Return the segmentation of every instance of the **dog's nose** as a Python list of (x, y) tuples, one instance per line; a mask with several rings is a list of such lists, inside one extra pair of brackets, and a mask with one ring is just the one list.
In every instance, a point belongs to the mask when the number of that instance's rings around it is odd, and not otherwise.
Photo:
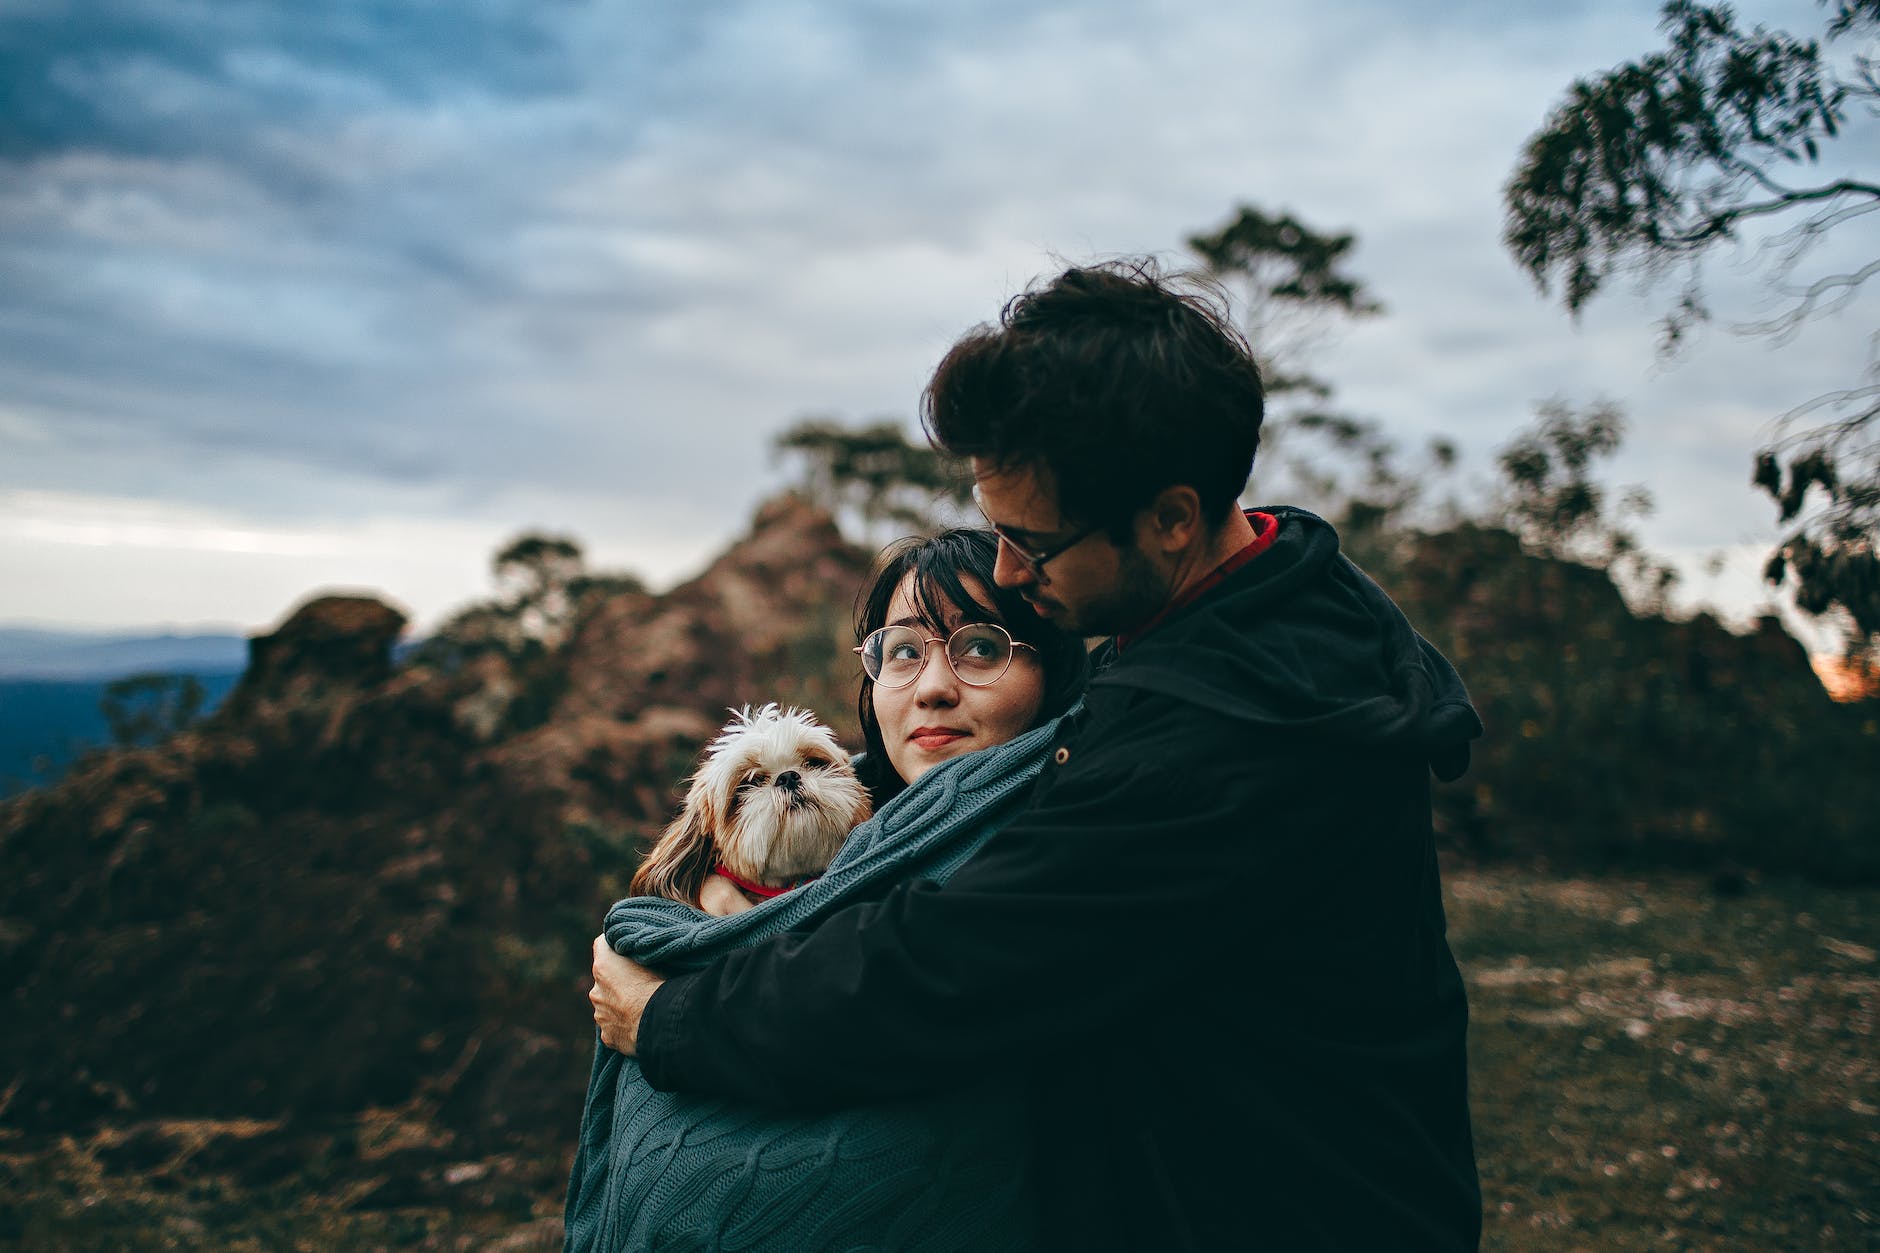
[(775, 781), (776, 785), (794, 793), (799, 789), (801, 782), (801, 775), (795, 771), (785, 771), (776, 776)]

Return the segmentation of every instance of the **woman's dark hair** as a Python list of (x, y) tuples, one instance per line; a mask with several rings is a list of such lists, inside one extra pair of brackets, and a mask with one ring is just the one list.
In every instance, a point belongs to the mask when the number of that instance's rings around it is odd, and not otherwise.
[(1167, 487), (1186, 484), (1197, 492), (1206, 519), (1221, 525), (1246, 484), (1258, 446), (1264, 408), (1263, 384), (1252, 351), (1228, 318), (1218, 286), (1197, 275), (1167, 276), (1145, 258), (1070, 269), (1008, 302), (996, 327), (982, 326), (962, 337), (938, 365), (923, 398), (923, 423), (932, 441), (955, 455), (985, 458), (997, 466), (1036, 465), (1049, 471), (1065, 525), (1102, 525), (1119, 543), (1128, 537), (1134, 515)]
[[(949, 615), (957, 608), (964, 622), (996, 622), (1018, 639), (1036, 648), (1043, 667), (1044, 696), (1034, 727), (1064, 712), (1082, 693), (1088, 677), (1088, 654), (1082, 640), (1039, 617), (1017, 593), (996, 586), (993, 576), (998, 541), (990, 530), (958, 528), (929, 537), (910, 537), (890, 545), (879, 558), (872, 582), (858, 599), (854, 631), (858, 644), (885, 623), (897, 589), (911, 573), (914, 605), (923, 622), (942, 635)], [(864, 674), (858, 699), (858, 713), (867, 752), (858, 769), (878, 808), (907, 786), (888, 758), (872, 699), (874, 684)], [(964, 583), (970, 576), (992, 600), (989, 607)]]

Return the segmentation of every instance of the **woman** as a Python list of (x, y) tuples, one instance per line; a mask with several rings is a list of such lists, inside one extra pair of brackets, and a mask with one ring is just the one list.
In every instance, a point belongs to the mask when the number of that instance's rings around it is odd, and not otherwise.
[[(888, 549), (857, 616), (857, 635), (865, 669), (857, 706), (867, 752), (859, 768), (879, 807), (943, 760), (1006, 741), (1063, 713), (1081, 694), (1089, 671), (1083, 643), (1038, 617), (1017, 593), (995, 586), (992, 577), (998, 542), (990, 531), (961, 529), (944, 532), (931, 539), (908, 539)], [(990, 685), (978, 685), (931, 664), (924, 664), (913, 682), (890, 687), (876, 678), (868, 643), (891, 624), (919, 623), (934, 638), (953, 635), (963, 624), (987, 624), (1009, 634), (1020, 647), (1013, 652), (1012, 668)], [(941, 728), (960, 720), (966, 733), (936, 742), (917, 735), (930, 713), (959, 715), (936, 719)], [(971, 642), (963, 642), (947, 653), (966, 652)]]
[[(855, 631), (863, 667), (857, 710), (865, 745), (856, 767), (877, 812), (933, 766), (966, 753), (1007, 742), (1064, 712), (1081, 694), (1088, 673), (1087, 654), (1080, 642), (1037, 616), (1019, 596), (991, 582), (998, 541), (989, 531), (956, 529), (928, 538), (910, 537), (885, 549), (856, 612)], [(723, 877), (709, 876), (700, 897), (706, 913), (725, 916), (751, 907), (756, 902)]]
[[(723, 881), (704, 899), (736, 917), (709, 917), (674, 901), (648, 897), (622, 901), (608, 914), (607, 937), (613, 949), (659, 969), (696, 969), (727, 950), (810, 926), (840, 908), (878, 897), (906, 878), (944, 880), (1017, 812), (1051, 742), (1051, 724), (1078, 699), (1088, 672), (1084, 648), (992, 582), (998, 542), (989, 531), (956, 530), (891, 546), (859, 606), (855, 631), (864, 671), (858, 706), (867, 751), (856, 766), (877, 801), (875, 816), (857, 828), (821, 879), (752, 908)], [(653, 1091), (630, 1060), (602, 1047), (597, 1053), (566, 1209), (568, 1249), (757, 1248), (1021, 1249), (1029, 1245), (1022, 1113), (1013, 1094), (993, 1084), (924, 1101), (809, 1117)]]

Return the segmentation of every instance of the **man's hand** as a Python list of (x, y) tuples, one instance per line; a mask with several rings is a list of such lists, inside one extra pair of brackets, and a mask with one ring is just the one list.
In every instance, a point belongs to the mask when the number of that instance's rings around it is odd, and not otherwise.
[(635, 1055), (640, 1018), (650, 997), (664, 981), (650, 971), (615, 953), (603, 935), (597, 937), (593, 946), (593, 986), (588, 995), (603, 1044), (627, 1056)]

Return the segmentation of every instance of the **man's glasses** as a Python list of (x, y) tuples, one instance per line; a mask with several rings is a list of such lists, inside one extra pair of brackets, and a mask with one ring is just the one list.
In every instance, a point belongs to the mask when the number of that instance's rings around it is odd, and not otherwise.
[[(999, 540), (1027, 569), (1041, 587), (1050, 585), (1050, 579), (1044, 568), (1045, 564), (1066, 552), (1102, 528), (1094, 525), (1076, 531), (1066, 539), (1042, 549), (1032, 547), (1020, 542), (1003, 525), (988, 520), (988, 524)], [(974, 501), (984, 515), (985, 509), (976, 484), (973, 491)]]
[(1000, 524), (988, 523), (990, 527), (998, 538), (1029, 571), (1040, 586), (1049, 586), (1051, 581), (1043, 566), (1048, 562), (1061, 555), (1099, 530), (1100, 526), (1090, 526), (1077, 531), (1067, 539), (1043, 549), (1030, 548), (1016, 540)]
[(914, 683), (926, 666), (929, 644), (942, 643), (945, 660), (958, 681), (969, 686), (984, 687), (997, 682), (1009, 668), (1016, 649), (1037, 650), (1027, 643), (1014, 640), (1004, 628), (994, 623), (965, 623), (943, 640), (907, 626), (886, 626), (869, 634), (860, 647), (854, 649), (861, 657), (864, 671), (880, 688), (897, 689)]

